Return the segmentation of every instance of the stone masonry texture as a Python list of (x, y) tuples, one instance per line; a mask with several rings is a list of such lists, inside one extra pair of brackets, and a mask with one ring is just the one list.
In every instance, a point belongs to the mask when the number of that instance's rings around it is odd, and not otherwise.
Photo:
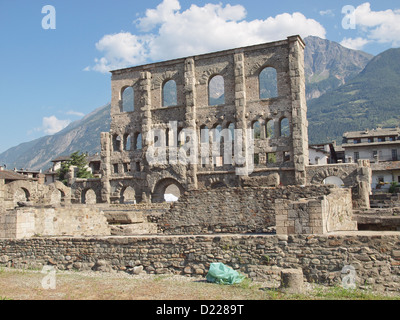
[(19, 240), (0, 239), (0, 265), (21, 268), (41, 268), (45, 265), (52, 265), (61, 270), (87, 270), (133, 272), (135, 267), (143, 267), (144, 272), (152, 274), (178, 274), (192, 276), (205, 276), (211, 262), (221, 262), (254, 279), (265, 281), (280, 281), (280, 272), (285, 269), (299, 269), (303, 271), (305, 281), (327, 285), (341, 285), (343, 276), (342, 271), (345, 266), (354, 266), (356, 273), (356, 285), (382, 291), (400, 291), (400, 253), (399, 249), (400, 237), (398, 233), (384, 232), (354, 232), (345, 234), (277, 236), (273, 235), (230, 235), (110, 237), (92, 238), (88, 237), (62, 238), (35, 238)]

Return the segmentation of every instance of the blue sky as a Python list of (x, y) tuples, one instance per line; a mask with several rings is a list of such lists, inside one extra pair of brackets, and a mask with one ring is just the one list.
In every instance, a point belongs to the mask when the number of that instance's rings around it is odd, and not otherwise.
[[(111, 87), (109, 70), (125, 67), (258, 43), (283, 39), (290, 35), (299, 34), (303, 36), (314, 35), (341, 43), (345, 46), (376, 54), (393, 47), (400, 47), (400, 1), (319, 1), (219, 0), (215, 1), (159, 0), (138, 1), (116, 0), (79, 1), (71, 0), (0, 0), (0, 136), (0, 153), (12, 147), (48, 134), (53, 134), (67, 125), (110, 101)], [(345, 17), (341, 10), (347, 5), (354, 7), (355, 29), (344, 28), (342, 22)], [(41, 20), (49, 18), (48, 12), (42, 13), (42, 8), (50, 4), (55, 10), (55, 29), (43, 29)], [(347, 19), (347, 27), (352, 20)]]

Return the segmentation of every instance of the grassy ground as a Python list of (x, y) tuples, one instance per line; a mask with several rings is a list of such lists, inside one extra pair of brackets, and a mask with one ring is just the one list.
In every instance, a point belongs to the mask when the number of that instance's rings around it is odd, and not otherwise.
[(277, 289), (267, 289), (263, 283), (252, 282), (247, 278), (240, 284), (230, 286), (207, 283), (204, 278), (191, 278), (179, 276), (161, 275), (142, 275), (136, 276), (91, 272), (87, 273), (75, 272), (57, 272), (55, 276), (55, 289), (44, 289), (42, 285), (43, 278), (47, 276), (36, 270), (19, 270), (3, 268), (0, 271), (0, 300), (377, 300), (400, 299), (400, 294), (388, 296), (363, 290), (346, 290), (340, 287), (328, 288), (316, 286), (307, 287), (307, 291), (301, 295), (288, 295)]

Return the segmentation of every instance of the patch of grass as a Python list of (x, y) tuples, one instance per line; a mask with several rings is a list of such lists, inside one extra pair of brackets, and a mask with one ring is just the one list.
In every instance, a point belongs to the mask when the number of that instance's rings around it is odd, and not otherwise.
[(0, 296), (0, 301), (6, 301), (13, 300), (13, 299), (5, 297)]

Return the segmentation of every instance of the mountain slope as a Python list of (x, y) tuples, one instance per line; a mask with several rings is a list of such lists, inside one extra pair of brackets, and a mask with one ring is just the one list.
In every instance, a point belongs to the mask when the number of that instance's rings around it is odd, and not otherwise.
[(348, 49), (335, 42), (312, 36), (304, 38), (306, 44), (305, 53), (306, 96), (308, 100), (320, 97), (323, 94), (337, 88), (342, 85), (362, 71), (370, 60), (373, 58), (373, 55), (360, 51)]
[(336, 140), (341, 143), (343, 133), (347, 131), (355, 131), (375, 128), (379, 126), (386, 127), (392, 127), (400, 124), (400, 63), (400, 49), (390, 49), (373, 58), (361, 73), (349, 81), (344, 85), (313, 100), (308, 103), (309, 137), (310, 143), (314, 143), (327, 142), (331, 140)]
[(94, 153), (100, 151), (100, 132), (109, 132), (110, 126), (110, 103), (97, 109), (80, 120), (74, 122), (61, 131), (54, 135), (42, 137), (33, 141), (21, 144), (8, 150), (0, 155), (0, 160), (6, 163), (8, 168), (28, 168), (32, 170), (46, 169), (51, 166), (51, 160), (60, 155), (69, 155), (78, 150), (85, 152)]

